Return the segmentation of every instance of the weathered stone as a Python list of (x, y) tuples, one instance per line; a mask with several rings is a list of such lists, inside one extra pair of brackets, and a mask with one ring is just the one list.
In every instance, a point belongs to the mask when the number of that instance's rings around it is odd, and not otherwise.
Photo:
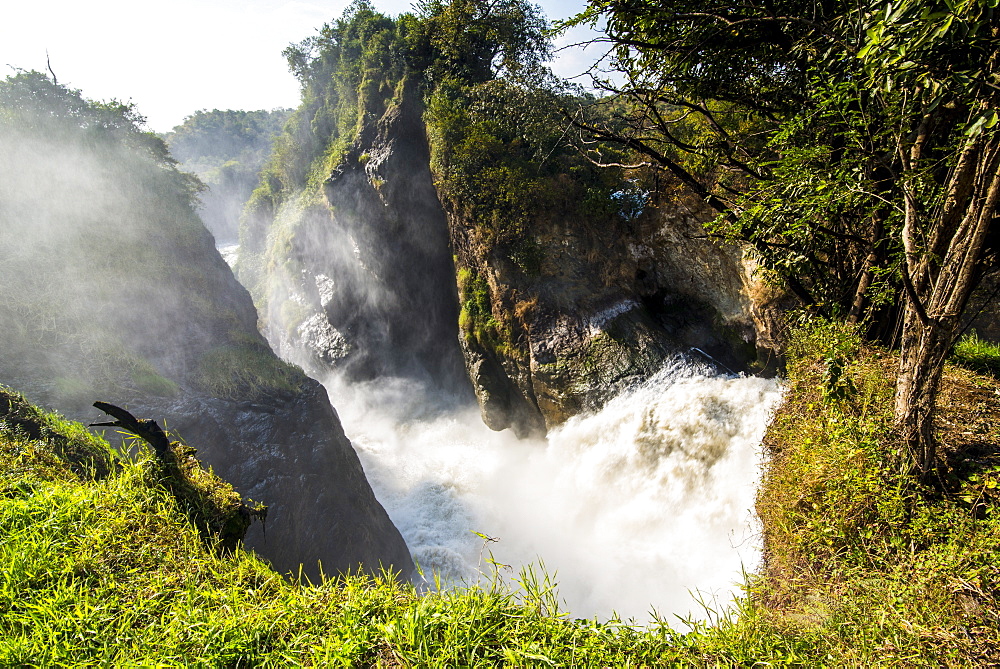
[(607, 399), (656, 372), (668, 360), (681, 355), (724, 372), (758, 371), (779, 345), (776, 330), (781, 321), (774, 303), (781, 293), (773, 294), (753, 276), (752, 265), (739, 246), (721, 246), (707, 239), (702, 225), (709, 213), (686, 202), (673, 202), (650, 208), (638, 221), (536, 219), (528, 229), (541, 258), (538, 271), (529, 275), (489, 242), (460, 210), (449, 210), (449, 223), (459, 269), (487, 283), (493, 317), (503, 320), (508, 342), (480, 341), (471, 332), (463, 333), (463, 349), (485, 422), (493, 429), (511, 427), (520, 434), (538, 431), (541, 422), (550, 429), (578, 412), (599, 409)]
[[(267, 261), (239, 267), (243, 283), (265, 287), (255, 295), (272, 344), (314, 374), (323, 375), (334, 370), (355, 381), (390, 376), (415, 377), (447, 392), (470, 396), (458, 346), (456, 289), (446, 221), (432, 183), (420, 92), (414, 80), (403, 84), (400, 100), (389, 107), (381, 118), (369, 119), (338, 167), (323, 183), (321, 196), (301, 194), (288, 198), (276, 214), (247, 224), (258, 231), (245, 237), (251, 242), (248, 255), (263, 254)], [(287, 244), (267, 246), (280, 236)]]
[(0, 381), (23, 391), (30, 400), (87, 423), (101, 417), (89, 404), (103, 399), (141, 416), (153, 416), (199, 451), (199, 456), (245, 495), (270, 507), (266, 537), (258, 527), (248, 537), (248, 543), (281, 570), (319, 576), (319, 561), (327, 574), (360, 567), (373, 572), (385, 565), (408, 575), (413, 566), (403, 540), (374, 495), (323, 388), (274, 356), (257, 329), (257, 315), (248, 292), (238, 283), (183, 193), (178, 193), (166, 167), (148, 163), (149, 158), (126, 145), (95, 151), (86, 141), (77, 144), (36, 133), (24, 136), (5, 136), (0, 165), (0, 279), (9, 292), (0, 303)]

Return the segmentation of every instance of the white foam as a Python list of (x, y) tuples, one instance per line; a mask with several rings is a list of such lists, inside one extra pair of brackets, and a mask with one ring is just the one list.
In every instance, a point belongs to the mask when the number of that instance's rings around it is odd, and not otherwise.
[(217, 247), (218, 251), (225, 261), (231, 268), (235, 267), (239, 254), (239, 244), (226, 244)]
[(761, 555), (752, 512), (761, 459), (759, 446), (770, 412), (781, 395), (778, 382), (758, 378), (707, 376), (676, 365), (612, 401), (599, 413), (573, 418), (542, 441), (520, 441), (508, 432), (490, 432), (474, 408), (436, 413), (427, 409), (434, 404), (420, 389), (396, 379), (349, 387), (332, 380), (327, 386), (375, 491), (428, 577), (437, 571), (445, 582), (474, 581), (487, 567), (480, 533), (500, 539), (488, 547), (497, 561), (516, 567), (541, 561), (559, 584), (559, 594), (573, 616), (609, 619), (613, 613), (648, 622), (654, 609), (663, 617), (700, 613), (689, 592), (725, 603), (731, 600), (744, 571), (756, 569)]

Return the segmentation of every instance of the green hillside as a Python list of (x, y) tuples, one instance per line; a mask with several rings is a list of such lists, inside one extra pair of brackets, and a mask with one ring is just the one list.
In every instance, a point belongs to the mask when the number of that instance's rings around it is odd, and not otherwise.
[(1000, 389), (994, 379), (953, 367), (946, 375), (940, 437), (950, 463), (942, 489), (921, 489), (900, 473), (891, 432), (891, 355), (862, 346), (849, 330), (824, 326), (801, 332), (792, 348), (787, 397), (765, 439), (772, 456), (758, 504), (768, 556), (763, 574), (749, 576), (749, 596), (739, 603), (739, 617), (708, 611), (709, 622), (688, 626), (676, 620), (642, 630), (616, 622), (577, 621), (559, 610), (556, 580), (529, 573), (513, 578), (503, 572), (479, 588), (423, 595), (390, 579), (344, 578), (315, 585), (287, 581), (254, 556), (239, 549), (224, 558), (204, 539), (156, 477), (149, 454), (134, 459), (110, 455), (107, 445), (57, 416), (25, 410), (19, 397), (4, 390), (1, 406), (23, 418), (0, 420), (0, 664), (59, 665), (143, 663), (244, 666), (306, 664), (366, 666), (661, 666), (673, 663), (847, 665), (972, 665), (1000, 661), (1000, 498)]

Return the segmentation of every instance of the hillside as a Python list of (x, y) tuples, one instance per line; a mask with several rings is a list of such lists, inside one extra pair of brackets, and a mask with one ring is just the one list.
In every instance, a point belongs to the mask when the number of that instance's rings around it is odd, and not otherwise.
[(255, 527), (248, 541), (279, 569), (318, 575), (321, 561), (329, 571), (394, 564), (403, 573), (413, 568), (404, 542), (374, 496), (323, 387), (275, 356), (257, 330), (257, 314), (245, 289), (238, 284), (195, 211), (198, 179), (179, 171), (160, 139), (141, 130), (141, 120), (127, 104), (93, 102), (38, 73), (21, 73), (0, 82), (0, 324), (0, 381), (25, 393), (32, 400), (87, 422), (100, 416), (90, 404), (101, 399), (140, 413), (154, 412), (170, 429), (201, 444), (201, 457), (245, 494), (272, 507), (267, 535)]
[(163, 136), (172, 156), (179, 161), (181, 170), (197, 175), (207, 188), (200, 196), (199, 216), (220, 245), (234, 244), (238, 238), (239, 220), (242, 209), (257, 184), (258, 175), (271, 150), (272, 141), (288, 118), (292, 110), (250, 111), (216, 110), (200, 110), (185, 118), (183, 123)]
[[(738, 604), (739, 618), (708, 608), (708, 623), (657, 625), (637, 630), (616, 622), (576, 620), (559, 611), (557, 581), (527, 571), (515, 579), (501, 574), (481, 587), (419, 596), (412, 587), (385, 578), (347, 577), (315, 585), (287, 581), (242, 549), (225, 558), (212, 550), (150, 474), (149, 455), (122, 459), (79, 427), (54, 416), (27, 413), (43, 430), (0, 420), (0, 660), (3, 664), (116, 663), (279, 665), (340, 663), (355, 666), (658, 666), (675, 662), (705, 665), (765, 662), (839, 666), (978, 665), (999, 661), (1000, 561), (1000, 426), (996, 421), (1000, 386), (995, 379), (952, 367), (947, 374), (940, 432), (951, 463), (944, 493), (915, 488), (894, 469), (896, 447), (887, 431), (888, 353), (862, 347), (849, 331), (824, 327), (798, 334), (792, 351), (788, 395), (769, 432), (770, 464), (758, 503), (768, 555), (765, 571), (749, 577), (748, 597)], [(847, 360), (845, 373), (831, 384), (823, 360)], [(18, 397), (5, 391), (0, 407), (21, 406)]]

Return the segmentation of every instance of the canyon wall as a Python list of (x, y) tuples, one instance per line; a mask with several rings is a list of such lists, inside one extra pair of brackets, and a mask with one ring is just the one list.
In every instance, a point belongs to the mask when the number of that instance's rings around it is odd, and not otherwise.
[(380, 564), (408, 574), (413, 567), (405, 544), (371, 491), (358, 460), (323, 389), (300, 370), (277, 359), (257, 329), (257, 315), (249, 296), (215, 249), (213, 240), (194, 212), (196, 182), (173, 167), (160, 140), (137, 129), (123, 108), (96, 107), (38, 75), (19, 75), (3, 92), (18, 102), (0, 125), (0, 318), (0, 380), (39, 403), (86, 422), (104, 419), (90, 404), (97, 399), (124, 406), (141, 418), (153, 418), (198, 449), (199, 457), (246, 496), (270, 506), (266, 529), (256, 526), (247, 543), (281, 570), (316, 576), (352, 569), (379, 570)]
[[(285, 54), (303, 89), (302, 103), (289, 120), (243, 216), (238, 276), (253, 296), (271, 345), (315, 376), (338, 374), (353, 382), (396, 376), (417, 379), (459, 401), (475, 392), (485, 423), (495, 430), (511, 428), (520, 436), (539, 434), (577, 413), (598, 409), (609, 398), (654, 374), (667, 360), (680, 356), (727, 373), (772, 368), (780, 330), (779, 297), (764, 286), (741, 248), (720, 246), (707, 239), (702, 226), (711, 214), (650, 170), (625, 167), (629, 156), (611, 146), (585, 148), (570, 141), (565, 109), (594, 100), (546, 73), (529, 53), (519, 65), (495, 59), (488, 50), (458, 51), (445, 39), (451, 10), (442, 6), (423, 15), (391, 18), (360, 6)], [(487, 11), (456, 39), (491, 25)], [(611, 167), (600, 168), (586, 151), (608, 156)]]
[(498, 323), (504, 339), (485, 337), (473, 322), (461, 330), (461, 344), (485, 422), (496, 430), (511, 427), (520, 434), (545, 431), (579, 412), (598, 409), (607, 399), (656, 372), (668, 357), (682, 356), (725, 373), (772, 371), (778, 362), (783, 294), (764, 285), (741, 247), (708, 240), (702, 225), (709, 215), (693, 198), (660, 202), (632, 220), (610, 217), (594, 220), (539, 217), (531, 222), (529, 235), (536, 257), (534, 266), (527, 268), (511, 260), (505, 249), (489, 245), (478, 232), (476, 222), (462, 215), (457, 207), (450, 209), (449, 223), (458, 266), (458, 282), (467, 312), (475, 310)]

